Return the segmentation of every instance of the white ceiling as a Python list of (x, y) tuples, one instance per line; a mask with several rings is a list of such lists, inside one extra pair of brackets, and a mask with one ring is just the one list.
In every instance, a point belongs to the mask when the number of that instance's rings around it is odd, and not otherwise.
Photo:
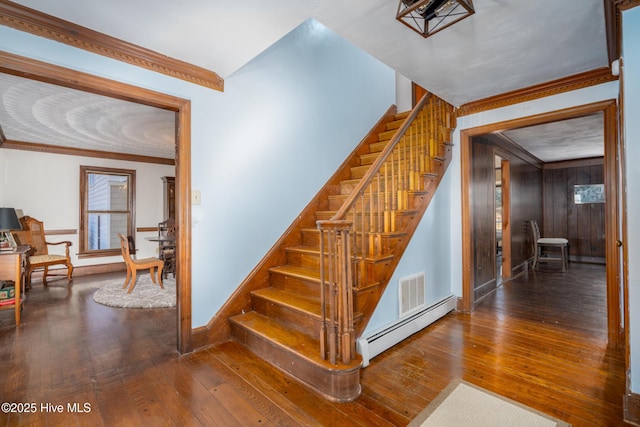
[(111, 152), (172, 159), (175, 153), (175, 113), (169, 111), (67, 88), (11, 75), (0, 73), (0, 125), (7, 139), (14, 141), (45, 144), (55, 146)]
[[(148, 2), (124, 0), (19, 0), (15, 2), (213, 71), (226, 78), (308, 18), (313, 18), (402, 74), (456, 106), (476, 100), (591, 70), (608, 66), (603, 0), (474, 0), (476, 13), (426, 40), (395, 19), (398, 3), (394, 0), (247, 0), (237, 2), (214, 0), (191, 0), (184, 2), (169, 0), (154, 0), (152, 8)], [(128, 140), (132, 150), (146, 150), (145, 135), (152, 135), (156, 142), (160, 131), (147, 127), (134, 131), (132, 121), (120, 130), (114, 129), (119, 120), (137, 115), (121, 113), (132, 107), (123, 101), (81, 101), (93, 105), (90, 110), (58, 93), (52, 96), (65, 99), (69, 112), (62, 114), (59, 107), (46, 112), (46, 101), (50, 96), (40, 91), (42, 99), (29, 98), (24, 104), (7, 107), (7, 82), (0, 85), (5, 107), (0, 109), (0, 124), (7, 138), (26, 141), (42, 136), (48, 126), (55, 126), (59, 135), (67, 139), (71, 128), (74, 144), (82, 144), (81, 139), (88, 135), (91, 142), (111, 144)], [(138, 115), (156, 123), (159, 117), (147, 110)], [(104, 103), (106, 116), (99, 116), (97, 107)], [(553, 125), (545, 125), (546, 135), (553, 135)], [(567, 138), (575, 132), (569, 132), (558, 138), (568, 143)], [(509, 137), (518, 143), (518, 134)], [(588, 124), (588, 129), (598, 129), (594, 124)], [(78, 117), (82, 109), (87, 117)], [(46, 143), (52, 143), (50, 131)]]
[(502, 134), (544, 162), (551, 162), (572, 159), (578, 159), (600, 157), (604, 155), (604, 116), (602, 112), (588, 116), (539, 125), (526, 127), (502, 132)]

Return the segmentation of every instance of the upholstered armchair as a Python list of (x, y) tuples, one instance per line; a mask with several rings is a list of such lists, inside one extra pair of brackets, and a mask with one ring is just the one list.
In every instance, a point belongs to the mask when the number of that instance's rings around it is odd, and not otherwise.
[[(20, 219), (22, 230), (13, 232), (16, 239), (20, 245), (29, 245), (31, 249), (27, 258), (26, 275), (26, 285), (30, 286), (33, 271), (43, 269), (43, 284), (47, 287), (47, 276), (57, 276), (60, 274), (50, 274), (49, 267), (57, 265), (64, 265), (67, 269), (67, 277), (70, 282), (72, 280), (73, 266), (70, 259), (69, 248), (72, 244), (70, 241), (54, 242), (50, 242), (46, 241), (43, 222), (29, 216), (25, 216)], [(49, 254), (48, 246), (64, 245), (65, 249), (65, 255)]]

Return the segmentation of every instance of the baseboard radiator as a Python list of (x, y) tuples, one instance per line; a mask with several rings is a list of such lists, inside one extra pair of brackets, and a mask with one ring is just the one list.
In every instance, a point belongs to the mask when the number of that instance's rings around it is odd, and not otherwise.
[(451, 295), (407, 317), (402, 318), (395, 322), (367, 337), (362, 337), (357, 341), (358, 351), (361, 355), (363, 360), (363, 367), (367, 366), (372, 358), (417, 332), (425, 328), (456, 308), (457, 300), (455, 296)]

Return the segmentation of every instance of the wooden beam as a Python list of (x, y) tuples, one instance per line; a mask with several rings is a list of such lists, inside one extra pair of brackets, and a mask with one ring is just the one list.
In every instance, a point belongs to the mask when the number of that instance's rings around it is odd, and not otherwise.
[(0, 24), (25, 32), (49, 39), (133, 65), (216, 90), (223, 91), (224, 87), (224, 81), (219, 75), (212, 71), (169, 57), (143, 47), (134, 44), (46, 14), (6, 0), (0, 0)]

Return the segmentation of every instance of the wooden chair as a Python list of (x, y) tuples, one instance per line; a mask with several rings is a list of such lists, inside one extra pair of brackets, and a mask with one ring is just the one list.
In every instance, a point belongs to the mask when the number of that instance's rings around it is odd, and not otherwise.
[(127, 236), (128, 245), (129, 249), (129, 253), (131, 258), (136, 259), (136, 255), (137, 251), (134, 238), (131, 236)]
[[(560, 262), (562, 266), (562, 271), (566, 272), (568, 265), (568, 240), (565, 238), (551, 237), (541, 237), (539, 227), (537, 221), (531, 219), (530, 226), (532, 234), (532, 242), (534, 255), (533, 270), (537, 269), (540, 261), (547, 262)], [(557, 251), (549, 251), (548, 248), (557, 249)]]
[(175, 219), (170, 218), (158, 224), (159, 252), (159, 258), (163, 260), (165, 264), (163, 272), (165, 278), (167, 278), (168, 274), (172, 273), (175, 279), (176, 252), (175, 237)]
[(127, 271), (126, 278), (123, 289), (129, 286), (127, 293), (131, 293), (136, 283), (137, 273), (138, 270), (142, 270), (149, 269), (152, 282), (159, 284), (160, 288), (163, 288), (162, 277), (162, 272), (164, 264), (162, 260), (156, 258), (134, 259), (131, 257), (128, 238), (121, 234), (118, 234), (120, 241), (122, 255), (125, 262)]
[[(61, 274), (49, 274), (49, 267), (57, 265), (64, 265), (67, 269), (67, 280), (72, 281), (73, 266), (70, 259), (69, 248), (73, 243), (69, 241), (53, 242), (46, 241), (43, 222), (29, 216), (25, 216), (20, 219), (22, 230), (12, 232), (20, 245), (29, 245), (31, 249), (27, 257), (25, 271), (27, 288), (31, 283), (31, 278), (33, 271), (43, 269), (43, 284), (47, 287), (47, 276), (57, 276)], [(61, 255), (49, 254), (48, 249), (49, 245), (65, 245), (65, 255)]]

